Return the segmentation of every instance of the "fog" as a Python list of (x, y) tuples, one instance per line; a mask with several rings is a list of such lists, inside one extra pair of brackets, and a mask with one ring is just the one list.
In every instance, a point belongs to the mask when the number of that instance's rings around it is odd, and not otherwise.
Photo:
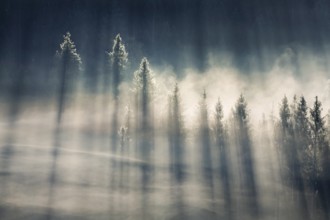
[[(213, 0), (203, 3), (183, 1), (174, 4), (163, 1), (136, 3), (112, 1), (86, 2), (78, 4), (73, 1), (44, 4), (35, 2), (31, 5), (17, 1), (3, 3), (3, 23), (9, 32), (0, 29), (0, 201), (0, 219), (179, 219), (261, 219), (265, 220), (278, 219), (329, 219), (330, 213), (330, 114), (329, 42), (325, 39), (326, 33), (327, 3), (322, 1), (314, 4), (308, 1), (296, 7), (297, 11), (291, 15), (289, 9), (293, 4), (263, 4), (255, 1), (250, 5), (237, 0), (233, 5), (226, 1), (222, 5)], [(303, 16), (311, 14), (315, 25)]]
[[(274, 133), (275, 123), (280, 120), (279, 111), (282, 98), (286, 95), (291, 102), (294, 95), (305, 95), (308, 104), (311, 108), (316, 95), (323, 103), (323, 116), (327, 113), (329, 92), (326, 68), (321, 65), (317, 57), (306, 53), (301, 55), (288, 48), (276, 59), (268, 72), (244, 75), (231, 63), (230, 56), (221, 56), (209, 55), (209, 68), (204, 72), (200, 72), (195, 69), (186, 68), (182, 77), (178, 78), (170, 65), (156, 66), (150, 65), (155, 85), (153, 99), (149, 101), (153, 107), (152, 133), (145, 137), (152, 140), (149, 157), (142, 156), (137, 152), (146, 145), (139, 145), (139, 138), (143, 138), (135, 133), (134, 129), (139, 129), (136, 119), (134, 82), (128, 78), (119, 85), (118, 105), (110, 93), (92, 92), (84, 89), (82, 82), (63, 111), (63, 117), (60, 125), (55, 121), (58, 112), (56, 92), (47, 99), (22, 99), (19, 104), (19, 112), (13, 117), (7, 117), (11, 104), (2, 100), (2, 111), (1, 136), (2, 142), (1, 177), (1, 214), (3, 218), (48, 219), (189, 219), (209, 218), (244, 219), (256, 218), (265, 219), (302, 219), (298, 194), (306, 195), (308, 207), (306, 211), (310, 219), (324, 219), (328, 210), (314, 203), (317, 199), (310, 190), (301, 191), (285, 183), (282, 177)], [(167, 136), (168, 128), (168, 97), (172, 95), (175, 83), (178, 87), (184, 133), (185, 152), (182, 158), (184, 178), (181, 182), (173, 181), (170, 167), (171, 155)], [(235, 141), (237, 137), (233, 131), (233, 112), (240, 93), (245, 96), (247, 103), (248, 122), (253, 165), (244, 165), (252, 168), (255, 184), (251, 186), (256, 193), (250, 194), (242, 174), (245, 168), (240, 166), (240, 149)], [(223, 107), (224, 118), (223, 122), (229, 133), (226, 156), (221, 155), (214, 142), (215, 104), (219, 99)], [(210, 151), (206, 177), (202, 168), (204, 163), (199, 152), (205, 151), (206, 141)], [(122, 139), (121, 127), (127, 128), (127, 120), (128, 108), (131, 115), (130, 130), (126, 138)], [(208, 112), (205, 119), (200, 118), (201, 99), (205, 90), (205, 108)], [(201, 119), (206, 123), (207, 133), (199, 134)], [(225, 177), (218, 173), (222, 166), (228, 167), (228, 173)], [(116, 105), (118, 125), (114, 131), (113, 119)], [(142, 172), (147, 172), (149, 177), (141, 182)], [(297, 65), (292, 64), (292, 59), (300, 59)], [(219, 163), (226, 157), (227, 164)], [(139, 169), (148, 163), (150, 167)], [(222, 184), (228, 178), (227, 186)], [(299, 68), (299, 75), (295, 74)]]

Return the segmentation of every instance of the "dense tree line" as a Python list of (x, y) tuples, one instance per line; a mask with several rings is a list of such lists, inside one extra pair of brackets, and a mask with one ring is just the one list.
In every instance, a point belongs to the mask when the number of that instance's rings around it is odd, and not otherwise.
[[(319, 180), (326, 178), (328, 159), (330, 129), (326, 125), (325, 117), (322, 116), (322, 104), (316, 96), (312, 108), (308, 107), (303, 95), (299, 99), (294, 95), (291, 105), (285, 95), (279, 110), (279, 118), (275, 125), (275, 136), (276, 144), (281, 155), (281, 160), (287, 171), (286, 177), (298, 182), (307, 181), (309, 186), (317, 190), (321, 186)], [(156, 89), (152, 71), (147, 57), (142, 59), (139, 69), (135, 72), (132, 86), (135, 96), (135, 107), (128, 110), (125, 126), (121, 127), (118, 124), (118, 105), (123, 72), (128, 61), (128, 54), (119, 33), (114, 39), (112, 49), (108, 54), (110, 69), (112, 93), (115, 101), (112, 119), (113, 129), (111, 138), (116, 139), (120, 136), (122, 146), (128, 137), (128, 127), (131, 122), (130, 114), (134, 114), (135, 122), (135, 128), (140, 131), (136, 138), (142, 139), (140, 145), (143, 146), (141, 156), (145, 157), (151, 149), (154, 112), (153, 111), (153, 95)], [(67, 33), (56, 54), (59, 80), (58, 93), (58, 112), (57, 121), (60, 122), (66, 103), (66, 98), (75, 91), (82, 62), (74, 43), (71, 38), (71, 34)], [(171, 166), (176, 178), (181, 181), (183, 177), (183, 162), (185, 131), (178, 84), (176, 83), (172, 93), (169, 97), (168, 107), (169, 139), (172, 158)], [(210, 130), (214, 132), (215, 142), (221, 152), (220, 157), (224, 157), (225, 153), (228, 143), (228, 128), (223, 118), (223, 112), (220, 100), (216, 103), (214, 115), (213, 125), (209, 125), (209, 116), (206, 98), (206, 91), (204, 91), (200, 104), (200, 134), (203, 146), (202, 153), (202, 163), (209, 169), (210, 154), (209, 150), (210, 140)], [(238, 99), (233, 112), (233, 120), (230, 121), (237, 136), (236, 140), (239, 147), (244, 170), (253, 167), (251, 147), (249, 117), (246, 100), (242, 94)], [(243, 175), (252, 176), (252, 170), (245, 170)], [(222, 175), (228, 175), (226, 170), (222, 170)], [(254, 185), (250, 177), (251, 182), (246, 185)], [(111, 145), (118, 145), (116, 141)], [(224, 158), (221, 163), (226, 163)]]
[[(309, 107), (304, 97), (294, 96), (291, 104), (285, 95), (280, 105), (278, 116), (273, 117), (270, 124), (274, 127), (273, 141), (276, 149), (282, 182), (291, 188), (300, 192), (310, 191), (327, 211), (329, 204), (330, 186), (330, 173), (329, 151), (330, 131), (329, 124), (322, 113), (322, 105), (316, 95), (313, 105)], [(223, 195), (227, 205), (226, 209), (230, 210), (232, 181), (234, 175), (238, 175), (239, 186), (248, 198), (253, 198), (248, 201), (254, 214), (257, 214), (258, 200), (257, 181), (255, 167), (253, 133), (251, 128), (248, 104), (243, 94), (239, 96), (230, 116), (226, 121), (224, 117), (222, 104), (219, 98), (215, 106), (210, 108), (215, 110), (210, 111), (207, 102), (207, 94), (204, 89), (199, 104), (199, 118), (194, 143), (197, 147), (200, 161), (200, 176), (204, 183), (212, 190), (215, 176), (219, 176), (223, 190)], [(155, 120), (154, 102), (156, 89), (154, 75), (147, 58), (143, 58), (138, 69), (134, 74), (132, 88), (132, 103), (127, 103), (128, 107), (125, 116), (120, 112), (121, 96), (120, 88), (123, 73), (128, 62), (128, 55), (120, 35), (116, 35), (112, 49), (109, 55), (110, 74), (112, 82), (113, 109), (111, 131), (111, 151), (125, 155), (134, 147), (135, 156), (145, 161), (140, 164), (142, 189), (147, 190), (152, 181), (154, 171), (155, 125)], [(188, 176), (186, 154), (189, 150), (187, 137), (191, 131), (186, 127), (184, 122), (183, 107), (181, 103), (180, 88), (177, 82), (168, 97), (167, 132), (169, 157), (169, 170), (173, 184), (182, 184)], [(64, 41), (60, 47), (59, 58), (61, 62), (59, 73), (59, 102), (57, 123), (60, 123), (65, 106), (66, 94), (73, 91), (68, 89), (70, 83), (74, 83), (74, 75), (78, 71), (81, 61), (69, 33), (64, 36)], [(238, 174), (233, 174), (230, 151), (235, 151), (235, 159), (238, 163)], [(121, 163), (119, 167), (114, 161), (111, 166), (120, 168), (121, 173), (127, 168)], [(305, 198), (298, 198), (303, 209), (307, 207)], [(119, 126), (120, 117), (125, 117), (123, 126)], [(217, 159), (213, 161), (214, 151)], [(229, 219), (231, 215), (230, 211), (227, 212)]]

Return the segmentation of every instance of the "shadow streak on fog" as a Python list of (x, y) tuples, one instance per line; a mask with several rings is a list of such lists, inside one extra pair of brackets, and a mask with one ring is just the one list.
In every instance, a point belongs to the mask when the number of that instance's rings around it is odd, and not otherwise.
[[(279, 156), (274, 144), (271, 121), (267, 114), (267, 126), (260, 131), (257, 123), (259, 111), (270, 113), (270, 103), (279, 103), (277, 85), (272, 74), (290, 70), (276, 66), (266, 82), (273, 80), (273, 84), (264, 90), (258, 80), (245, 82), (233, 68), (211, 67), (202, 78), (192, 70), (182, 79), (178, 81), (182, 102), (181, 110), (185, 122), (182, 136), (177, 119), (170, 122), (166, 109), (174, 109), (167, 106), (167, 91), (174, 88), (174, 83), (167, 85), (168, 90), (155, 93), (156, 99), (151, 106), (148, 99), (138, 100), (129, 88), (129, 83), (123, 82), (120, 88), (120, 102), (106, 93), (91, 93), (81, 90), (73, 104), (66, 107), (63, 114), (61, 107), (56, 108), (56, 96), (46, 102), (39, 101), (37, 109), (33, 108), (21, 98), (20, 77), (8, 103), (10, 109), (8, 114), (9, 122), (3, 127), (1, 163), (1, 214), (4, 219), (16, 218), (33, 219), (110, 219), (290, 219), (325, 219), (328, 210), (325, 204), (323, 208), (316, 207), (311, 203), (313, 196), (306, 190), (301, 176), (302, 174), (296, 146), (284, 155), (291, 158), (294, 174), (293, 183), (288, 183), (280, 164), (286, 159)], [(228, 139), (220, 150), (212, 136), (213, 108), (217, 95), (223, 100), (225, 117), (229, 128)], [(249, 133), (234, 121), (231, 110), (241, 91), (246, 95), (251, 122)], [(289, 75), (291, 88), (285, 88), (289, 95), (299, 92), (305, 87), (307, 93), (325, 93), (312, 87), (299, 86)], [(166, 82), (164, 73), (160, 72), (156, 77), (159, 83)], [(200, 103), (200, 96), (204, 86), (209, 95), (204, 94)], [(53, 122), (60, 111), (62, 120)], [(324, 81), (322, 73), (319, 78), (311, 82)], [(16, 149), (21, 151), (21, 155), (15, 156)], [(40, 128), (49, 121), (48, 127)], [(103, 113), (105, 105), (109, 112)], [(128, 105), (131, 111), (124, 111)], [(260, 110), (260, 102), (265, 102)], [(34, 110), (24, 112), (25, 108)], [(42, 109), (39, 105), (46, 105)]]

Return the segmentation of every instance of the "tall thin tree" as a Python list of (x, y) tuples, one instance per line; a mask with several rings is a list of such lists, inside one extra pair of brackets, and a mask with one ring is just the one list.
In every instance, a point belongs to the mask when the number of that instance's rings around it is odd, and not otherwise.
[(116, 100), (118, 98), (119, 92), (119, 87), (122, 80), (122, 72), (126, 65), (127, 65), (128, 59), (128, 53), (127, 53), (121, 37), (118, 33), (113, 42), (112, 52), (108, 53), (109, 56), (112, 69), (113, 94)]
[[(121, 83), (122, 79), (122, 72), (126, 65), (128, 61), (128, 54), (123, 43), (122, 44), (122, 39), (119, 34), (114, 38), (113, 44), (112, 51), (108, 54), (110, 59), (109, 59), (111, 66), (112, 70), (111, 75), (112, 73), (112, 88), (114, 100), (113, 105), (113, 109), (111, 123), (111, 136), (110, 134), (111, 142), (111, 147), (112, 153), (118, 153), (118, 136), (120, 136), (118, 132), (119, 128), (118, 115), (120, 103), (119, 96), (119, 87)], [(115, 186), (115, 182), (114, 172), (116, 172), (117, 165), (115, 160), (112, 160), (112, 175), (111, 173), (112, 179), (112, 185)]]
[(122, 39), (119, 34), (115, 37), (113, 44), (112, 51), (108, 54), (110, 59), (110, 63), (112, 68), (112, 78), (113, 83), (112, 85), (113, 89), (114, 103), (112, 119), (112, 130), (111, 141), (112, 149), (115, 153), (117, 149), (117, 148), (118, 124), (119, 99), (119, 88), (122, 78), (122, 72), (126, 65), (128, 61), (128, 54), (126, 51), (124, 44), (122, 43)]
[(296, 146), (297, 146), (297, 150), (299, 162), (301, 165), (304, 176), (307, 177), (309, 176), (308, 171), (309, 173), (308, 165), (307, 167), (308, 155), (309, 147), (311, 143), (311, 133), (308, 115), (308, 108), (307, 103), (304, 97), (305, 96), (301, 96), (299, 101), (297, 105), (297, 107), (293, 113), (294, 122), (293, 126)]
[(175, 180), (176, 181), (181, 182), (183, 179), (184, 157), (184, 136), (183, 119), (181, 111), (180, 97), (178, 84), (176, 82), (173, 93), (170, 97), (169, 104), (169, 120), (168, 118), (169, 124), (170, 156), (170, 160), (171, 172)]
[(248, 195), (249, 199), (249, 203), (251, 214), (255, 215), (259, 215), (258, 202), (258, 198), (256, 186), (254, 161), (253, 159), (252, 144), (250, 135), (250, 131), (249, 116), (247, 108), (247, 103), (244, 96), (241, 94), (236, 103), (234, 111), (234, 116), (236, 128), (236, 132), (237, 136), (236, 139), (238, 147), (239, 155), (239, 159), (241, 163), (242, 177), (242, 182), (245, 189)]
[(143, 190), (147, 190), (146, 186), (147, 187), (149, 183), (152, 170), (152, 163), (153, 139), (153, 108), (152, 103), (154, 95), (154, 91), (155, 87), (154, 77), (149, 65), (147, 58), (143, 58), (140, 64), (139, 68), (134, 74), (134, 83), (136, 95), (137, 102), (136, 117), (136, 129), (138, 129), (137, 138), (139, 143), (138, 144), (141, 159), (145, 161), (141, 166), (142, 174), (142, 182)]
[(213, 173), (214, 173), (212, 160), (211, 137), (209, 122), (208, 108), (207, 103), (207, 95), (205, 89), (204, 89), (201, 100), (199, 104), (200, 117), (199, 118), (199, 128), (197, 138), (199, 138), (198, 145), (199, 143), (199, 152), (198, 152), (201, 156), (201, 169), (202, 183), (205, 187), (207, 194), (209, 200), (211, 200), (211, 205), (212, 211), (215, 211), (214, 194), (214, 182)]
[(48, 204), (47, 213), (47, 219), (51, 219), (52, 215), (52, 206), (56, 195), (55, 191), (57, 182), (57, 165), (60, 154), (59, 146), (61, 145), (61, 137), (62, 129), (61, 124), (64, 110), (67, 104), (67, 99), (71, 98), (72, 94), (74, 93), (76, 84), (78, 79), (78, 75), (81, 69), (81, 59), (79, 55), (76, 50), (75, 44), (71, 39), (71, 35), (68, 31), (64, 36), (64, 41), (60, 45), (60, 50), (56, 51), (57, 63), (59, 67), (59, 84), (58, 105), (56, 123), (56, 127), (54, 133), (54, 145), (52, 151), (52, 162), (50, 167), (49, 186)]
[(75, 88), (76, 80), (77, 82), (77, 77), (81, 68), (81, 64), (82, 64), (80, 56), (77, 52), (76, 47), (74, 43), (71, 38), (71, 34), (68, 32), (63, 36), (64, 40), (60, 45), (60, 49), (56, 53), (56, 57), (58, 58), (59, 70), (59, 87), (58, 102), (57, 119), (57, 123), (60, 124), (62, 120), (62, 115), (64, 110), (66, 106), (66, 101), (69, 95), (71, 95)]
[(215, 106), (213, 131), (215, 136), (215, 143), (219, 153), (219, 173), (221, 180), (222, 187), (224, 198), (225, 203), (225, 207), (227, 219), (232, 219), (231, 208), (232, 210), (232, 199), (230, 181), (229, 158), (228, 145), (229, 147), (228, 140), (228, 132), (226, 128), (223, 120), (224, 117), (223, 108), (219, 98)]
[(322, 160), (325, 152), (328, 146), (327, 147), (326, 136), (326, 132), (324, 119), (321, 114), (322, 110), (322, 105), (317, 96), (316, 95), (313, 108), (310, 111), (311, 133), (312, 147), (310, 152), (312, 160), (312, 184), (314, 188), (315, 191), (317, 191), (319, 186), (318, 181), (322, 173), (322, 166), (323, 162)]

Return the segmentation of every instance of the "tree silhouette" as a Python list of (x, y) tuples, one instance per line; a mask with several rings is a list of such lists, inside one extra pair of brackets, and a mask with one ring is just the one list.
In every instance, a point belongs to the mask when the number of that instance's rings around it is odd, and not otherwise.
[(68, 32), (63, 36), (64, 40), (60, 45), (60, 50), (56, 52), (57, 62), (59, 74), (59, 84), (58, 105), (56, 123), (56, 128), (54, 131), (54, 145), (52, 151), (52, 161), (49, 173), (50, 173), (49, 180), (49, 187), (48, 202), (47, 219), (50, 219), (52, 216), (52, 209), (53, 201), (56, 195), (55, 191), (57, 182), (58, 171), (57, 168), (58, 164), (58, 160), (60, 156), (60, 152), (59, 147), (62, 144), (60, 139), (63, 132), (61, 125), (63, 114), (66, 106), (68, 105), (67, 100), (72, 97), (75, 91), (79, 74), (81, 69), (81, 59), (77, 51), (74, 43), (71, 39), (71, 34)]
[[(117, 145), (121, 146), (123, 143), (118, 144), (118, 136), (120, 136), (122, 142), (122, 133), (118, 133), (118, 129), (120, 132), (125, 131), (119, 129), (118, 123), (119, 101), (120, 103), (119, 96), (119, 87), (121, 82), (122, 74), (123, 69), (127, 63), (128, 59), (127, 57), (128, 55), (125, 49), (125, 47), (119, 34), (114, 38), (113, 44), (112, 51), (108, 54), (110, 59), (109, 59), (112, 69), (112, 84), (114, 100), (113, 104), (113, 108), (111, 128), (111, 148), (113, 153), (117, 153), (119, 148)], [(112, 185), (115, 185), (114, 180), (115, 182), (114, 172), (116, 172), (117, 165), (115, 159), (112, 162)]]
[[(281, 131), (280, 144), (281, 157), (282, 155), (284, 159), (283, 165), (281, 162), (280, 164), (282, 171), (284, 183), (288, 184), (289, 183), (291, 187), (291, 196), (292, 202), (296, 203), (301, 210), (300, 217), (310, 219), (307, 210), (307, 204), (306, 199), (303, 193), (305, 190), (303, 181), (302, 168), (305, 168), (301, 164), (300, 159), (303, 154), (303, 149), (308, 143), (308, 136), (303, 139), (299, 139), (300, 135), (308, 135), (308, 125), (306, 125), (306, 114), (307, 106), (304, 98), (302, 96), (298, 104), (296, 96), (295, 95), (293, 99), (293, 103), (291, 106), (291, 111), (290, 111), (287, 97), (285, 96), (282, 100), (282, 104), (280, 108)], [(297, 189), (300, 193), (297, 195), (293, 189)], [(302, 144), (301, 146), (298, 144)]]
[(213, 180), (212, 179), (212, 170), (211, 153), (210, 134), (210, 130), (208, 121), (208, 112), (206, 100), (207, 97), (205, 89), (202, 95), (202, 98), (199, 105), (200, 111), (200, 120), (199, 135), (201, 143), (202, 166), (204, 178), (207, 183), (211, 184)]
[(231, 211), (232, 207), (231, 190), (230, 181), (229, 158), (228, 159), (229, 153), (227, 149), (229, 145), (228, 140), (228, 132), (224, 124), (223, 119), (224, 117), (223, 108), (219, 98), (215, 106), (213, 131), (215, 136), (215, 144), (219, 151), (219, 167), (220, 171), (219, 172), (221, 180), (222, 187), (225, 203), (226, 215), (228, 219), (232, 219)]
[(294, 128), (296, 136), (299, 140), (300, 138), (302, 142), (303, 141), (304, 146), (302, 147), (306, 148), (308, 147), (310, 135), (310, 131), (308, 119), (308, 107), (305, 99), (304, 96), (301, 96), (298, 104), (293, 116), (294, 118)]
[(184, 162), (184, 136), (183, 119), (181, 111), (180, 97), (179, 92), (179, 88), (176, 82), (173, 93), (170, 97), (169, 104), (169, 116), (168, 120), (169, 124), (169, 129), (170, 151), (170, 162), (171, 172), (173, 176), (176, 181), (181, 182), (184, 178), (183, 174)]
[[(280, 109), (280, 120), (281, 124), (280, 139), (279, 149), (281, 153), (281, 158), (283, 155), (285, 164), (281, 164), (285, 170), (288, 171), (284, 173), (280, 172), (286, 175), (286, 178), (284, 178), (293, 184), (293, 182), (291, 182), (295, 179), (296, 173), (296, 167), (297, 157), (295, 144), (293, 122), (293, 114), (291, 113), (287, 97), (286, 96), (282, 99), (282, 103)], [(290, 108), (294, 110), (293, 105), (292, 104)]]
[(225, 144), (226, 138), (226, 133), (223, 122), (223, 116), (224, 118), (223, 112), (223, 108), (219, 98), (218, 100), (215, 107), (215, 112), (214, 117), (215, 121), (214, 126), (214, 131), (217, 144), (219, 147), (221, 152), (223, 149)]
[[(309, 124), (308, 113), (308, 107), (305, 98), (301, 95), (298, 105), (297, 103), (297, 107), (293, 113), (293, 125), (295, 137), (295, 143), (297, 147), (298, 158), (300, 163), (305, 177), (311, 176), (310, 175), (310, 170), (308, 166), (309, 157), (308, 155), (309, 147), (311, 143), (311, 133)], [(301, 163), (300, 161), (304, 161), (304, 163)]]
[(249, 201), (250, 208), (250, 212), (254, 215), (258, 215), (258, 208), (256, 184), (255, 177), (253, 156), (251, 147), (252, 147), (251, 139), (250, 135), (249, 118), (247, 107), (247, 103), (243, 95), (241, 94), (236, 103), (234, 111), (235, 126), (236, 131), (235, 132), (237, 136), (236, 137), (239, 153), (239, 158), (241, 163), (242, 177), (243, 186), (247, 193)]
[(178, 84), (176, 83), (174, 87), (173, 93), (169, 95), (168, 110), (168, 129), (169, 151), (169, 164), (171, 179), (171, 192), (173, 196), (174, 200), (173, 204), (177, 214), (180, 219), (185, 219), (184, 207), (184, 203), (183, 194), (184, 190), (181, 186), (186, 177), (185, 172), (186, 163), (185, 162), (185, 134), (184, 123), (182, 114), (181, 109), (181, 99)]
[(291, 132), (292, 127), (291, 122), (291, 118), (290, 120), (291, 115), (290, 111), (287, 97), (286, 96), (282, 99), (282, 103), (280, 109), (280, 117), (282, 128), (283, 135), (287, 135), (286, 134)]
[(139, 70), (137, 70), (134, 74), (134, 80), (135, 90), (137, 94), (137, 98), (139, 102), (138, 107), (140, 118), (139, 124), (143, 132), (146, 132), (150, 130), (151, 126), (151, 108), (150, 104), (153, 98), (154, 86), (155, 86), (154, 81), (153, 75), (150, 69), (148, 60), (144, 57), (141, 62)]
[(197, 137), (200, 140), (196, 143), (199, 143), (199, 153), (201, 156), (201, 165), (202, 183), (205, 187), (207, 192), (208, 199), (211, 200), (211, 205), (212, 211), (215, 211), (214, 196), (214, 186), (212, 157), (210, 132), (207, 101), (206, 103), (207, 95), (204, 89), (202, 96), (199, 106), (200, 115), (199, 122), (199, 128)]
[(141, 166), (142, 174), (142, 184), (144, 191), (149, 183), (152, 170), (151, 162), (151, 154), (153, 150), (153, 109), (151, 104), (153, 100), (153, 97), (155, 86), (154, 78), (148, 62), (147, 58), (143, 58), (140, 64), (139, 68), (134, 74), (134, 83), (137, 101), (136, 102), (137, 106), (136, 113), (136, 122), (138, 131), (137, 133), (138, 137), (137, 138), (140, 155), (139, 155), (144, 162)]
[(112, 69), (113, 89), (113, 94), (116, 100), (118, 98), (119, 92), (119, 86), (122, 80), (122, 71), (123, 69), (126, 65), (128, 61), (128, 54), (126, 51), (125, 46), (122, 41), (122, 39), (119, 33), (115, 38), (113, 44), (112, 51), (108, 54), (109, 56)]
[(111, 141), (112, 149), (115, 153), (117, 149), (117, 139), (118, 133), (117, 135), (118, 127), (118, 122), (119, 100), (119, 88), (121, 81), (121, 77), (123, 68), (124, 68), (128, 61), (127, 55), (128, 57), (128, 55), (125, 49), (125, 47), (119, 34), (115, 37), (113, 44), (112, 50), (109, 54), (108, 52), (112, 69), (113, 86), (112, 84), (113, 89), (114, 103), (112, 119), (112, 130)]
[(76, 47), (74, 43), (71, 39), (71, 34), (68, 32), (63, 36), (64, 40), (60, 45), (60, 50), (56, 52), (56, 57), (58, 58), (59, 70), (59, 85), (58, 106), (57, 123), (60, 124), (62, 119), (62, 114), (65, 108), (67, 96), (72, 94), (75, 88), (75, 86), (81, 66), (81, 58), (77, 52)]
[(328, 146), (326, 140), (326, 134), (325, 123), (323, 118), (321, 114), (322, 108), (321, 102), (319, 101), (317, 96), (316, 95), (313, 108), (310, 111), (311, 133), (311, 137), (312, 143), (310, 153), (312, 168), (312, 178), (311, 176), (312, 183), (314, 190), (318, 190), (319, 186), (318, 185), (318, 179), (321, 177), (322, 171), (323, 160), (325, 155), (323, 154), (325, 153)]
[(311, 142), (311, 146), (308, 152), (310, 160), (304, 162), (308, 162), (310, 166), (310, 184), (314, 192), (315, 197), (320, 199), (321, 206), (324, 210), (325, 218), (328, 219), (329, 217), (328, 211), (329, 207), (329, 201), (330, 189), (329, 184), (330, 180), (329, 175), (330, 168), (329, 155), (330, 155), (329, 148), (329, 143), (326, 136), (326, 130), (324, 118), (322, 116), (322, 105), (317, 96), (316, 95), (313, 107), (310, 111)]

